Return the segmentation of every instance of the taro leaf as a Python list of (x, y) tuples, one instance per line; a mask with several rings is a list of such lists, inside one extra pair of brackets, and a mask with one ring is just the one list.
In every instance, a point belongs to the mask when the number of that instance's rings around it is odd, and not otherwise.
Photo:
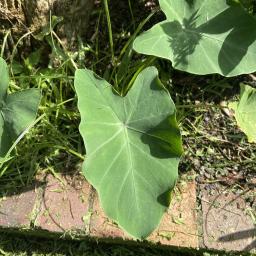
[(8, 70), (6, 62), (0, 57), (0, 113), (1, 111), (0, 120), (0, 159), (4, 157), (10, 148), (12, 144), (25, 129), (32, 123), (36, 116), (39, 103), (41, 95), (39, 89), (30, 89), (10, 94), (7, 93), (7, 91), (9, 80)]
[(101, 204), (107, 216), (115, 221), (132, 236), (139, 239), (147, 237), (157, 226), (169, 203), (170, 190), (174, 187), (178, 173), (178, 164), (182, 151), (181, 138), (175, 115), (175, 106), (168, 93), (163, 87), (158, 78), (158, 73), (155, 67), (149, 67), (139, 74), (131, 89), (125, 97), (121, 97), (112, 91), (111, 86), (104, 80), (96, 76), (91, 70), (77, 70), (75, 76), (75, 86), (78, 96), (78, 105), (81, 115), (80, 131), (83, 137), (87, 154), (83, 167), (83, 171), (86, 178), (98, 191)]
[(239, 127), (240, 127), (243, 132), (247, 135), (249, 143), (250, 142), (255, 142), (256, 144), (256, 89), (244, 84), (241, 84), (241, 89), (240, 100), (237, 102), (233, 102), (229, 104), (229, 107), (233, 109), (235, 112), (235, 117)]
[(240, 4), (235, 4), (234, 1), (216, 0), (159, 0), (160, 6), (167, 18), (166, 20), (157, 24), (147, 31), (138, 36), (134, 43), (134, 48), (137, 52), (149, 55), (153, 55), (171, 60), (174, 68), (196, 74), (205, 74), (218, 73), (227, 76), (233, 76), (245, 73), (250, 73), (256, 70), (256, 19), (245, 11)]

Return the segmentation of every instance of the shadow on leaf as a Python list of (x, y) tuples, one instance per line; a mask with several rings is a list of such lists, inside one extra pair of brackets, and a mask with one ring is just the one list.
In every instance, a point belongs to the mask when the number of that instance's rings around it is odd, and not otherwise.
[(233, 71), (239, 64), (243, 58), (247, 53), (249, 47), (256, 39), (256, 30), (252, 30), (247, 26), (250, 24), (252, 17), (245, 12), (241, 11), (241, 7), (238, 5), (234, 5), (229, 8), (216, 16), (212, 19), (200, 26), (197, 30), (200, 33), (211, 35), (220, 35), (219, 37), (221, 38), (221, 34), (230, 31), (226, 38), (222, 41), (217, 39), (215, 40), (220, 44), (222, 44), (219, 52), (218, 59), (219, 65), (224, 75), (226, 75)]
[(175, 112), (174, 114), (167, 118), (158, 125), (152, 129), (148, 130), (148, 131), (140, 137), (143, 143), (149, 145), (151, 155), (157, 158), (163, 159), (166, 158), (178, 158), (182, 155), (183, 151), (182, 146), (182, 142), (179, 129), (176, 122)]
[(188, 19), (183, 19), (183, 24), (181, 24), (177, 21), (163, 23), (161, 26), (163, 30), (166, 34), (170, 35), (169, 39), (170, 45), (173, 51), (175, 65), (177, 66), (182, 65), (182, 66), (186, 66), (189, 64), (187, 59), (189, 55), (190, 55), (194, 52), (197, 45), (201, 39), (203, 37), (198, 33), (192, 33), (193, 30), (196, 30), (196, 26), (197, 12), (196, 12)]
[[(208, 17), (208, 14), (204, 14), (201, 9), (196, 10), (189, 18), (184, 18), (181, 23), (177, 20), (170, 22), (166, 21), (161, 24), (160, 25), (164, 33), (168, 35), (171, 50), (174, 57), (166, 56), (174, 61), (174, 67), (180, 67), (185, 71), (190, 64), (189, 61), (189, 56), (193, 54), (202, 39), (204, 40), (201, 46), (205, 50), (203, 51), (199, 49), (195, 56), (198, 58), (198, 63), (208, 59), (208, 62), (219, 67), (223, 75), (228, 75), (234, 71), (248, 53), (248, 49), (256, 41), (256, 29), (252, 29), (253, 17), (243, 10), (239, 4), (230, 4), (228, 7), (218, 14)], [(194, 1), (186, 0), (188, 7), (193, 8)], [(218, 56), (217, 64), (211, 59), (215, 52)], [(237, 73), (244, 73), (244, 68), (241, 66), (241, 70), (237, 70)], [(251, 62), (252, 57), (247, 61)], [(250, 54), (256, 54), (255, 51)], [(209, 55), (205, 58), (204, 55)]]

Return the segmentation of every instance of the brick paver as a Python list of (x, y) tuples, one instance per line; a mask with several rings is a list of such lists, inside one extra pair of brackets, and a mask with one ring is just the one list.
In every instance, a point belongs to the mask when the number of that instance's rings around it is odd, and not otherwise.
[[(37, 218), (35, 220), (34, 227), (51, 232), (63, 234), (70, 234), (80, 237), (89, 236), (98, 239), (115, 239), (124, 241), (133, 240), (112, 221), (107, 218), (99, 203), (96, 191), (81, 177), (77, 179), (67, 176), (60, 176), (56, 178), (49, 174), (46, 178), (47, 185), (42, 194), (41, 203), (38, 205), (39, 209)], [(197, 225), (196, 212), (196, 186), (194, 182), (189, 182), (182, 186), (178, 186), (172, 200), (170, 207), (164, 216), (159, 227), (148, 239), (148, 241), (165, 245), (173, 245), (187, 247), (198, 247)]]
[(89, 184), (80, 178), (73, 184), (70, 176), (62, 176), (58, 179), (52, 176), (53, 175), (48, 175), (46, 179), (47, 181), (47, 185), (42, 195), (39, 214), (35, 222), (35, 227), (52, 232), (62, 233), (66, 233), (74, 231), (79, 231), (86, 234), (88, 229), (88, 213), (89, 215), (88, 203), (90, 191), (91, 189)]
[(5, 196), (0, 198), (0, 227), (5, 228), (29, 228), (31, 220), (36, 199), (37, 196), (35, 191), (35, 187), (31, 187), (24, 191), (20, 193), (22, 194), (17, 194), (9, 196)]
[[(148, 239), (149, 242), (158, 243), (164, 245), (172, 245), (186, 247), (198, 247), (197, 223), (196, 212), (196, 190), (194, 182), (191, 182), (180, 188), (176, 194), (174, 194), (174, 198), (167, 212), (164, 216), (159, 227)], [(107, 218), (100, 206), (98, 199), (94, 203), (93, 211), (90, 228), (91, 232), (91, 236), (101, 238), (112, 238), (125, 239), (127, 240), (132, 239), (115, 224)]]
[(190, 182), (181, 187), (178, 188), (174, 194), (174, 198), (166, 214), (165, 214), (159, 227), (148, 239), (154, 242), (159, 242), (165, 245), (170, 245), (184, 247), (190, 247), (197, 248), (199, 245), (197, 221), (196, 202), (196, 187), (195, 182)]
[[(59, 175), (56, 178), (52, 175), (48, 175), (41, 180), (42, 185), (38, 188), (34, 186), (19, 194), (0, 198), (0, 228), (26, 228), (39, 234), (41, 230), (61, 236), (70, 235), (80, 238), (89, 237), (97, 239), (103, 239), (119, 241), (132, 241), (132, 238), (123, 231), (114, 223), (108, 219), (100, 206), (96, 191), (90, 186), (82, 176)], [(201, 201), (202, 205), (203, 241), (204, 246), (211, 249), (232, 250), (253, 250), (255, 247), (255, 228), (252, 218), (245, 213), (245, 203), (242, 198), (230, 192), (213, 195), (203, 184), (200, 188), (202, 196)], [(200, 228), (197, 223), (196, 186), (195, 181), (181, 183), (175, 189), (169, 209), (164, 215), (159, 227), (155, 230), (147, 240), (153, 244), (169, 245), (181, 247), (191, 247), (195, 248), (199, 247), (199, 236), (198, 231)]]

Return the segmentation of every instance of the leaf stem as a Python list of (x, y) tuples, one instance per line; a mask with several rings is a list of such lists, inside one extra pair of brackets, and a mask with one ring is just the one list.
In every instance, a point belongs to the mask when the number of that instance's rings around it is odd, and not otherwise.
[(126, 95), (126, 94), (129, 90), (133, 84), (137, 77), (144, 68), (148, 67), (151, 63), (155, 61), (156, 57), (149, 57), (138, 69), (130, 81), (126, 88), (124, 87), (122, 87), (126, 89), (122, 90), (121, 95), (122, 96)]
[[(123, 56), (128, 49), (128, 48), (133, 42), (136, 37), (142, 29), (144, 26), (151, 18), (156, 12), (157, 11), (154, 11), (145, 18), (139, 25), (132, 36), (131, 36), (122, 49), (117, 59), (116, 63), (119, 63), (121, 60)], [(118, 65), (115, 65), (111, 74), (109, 81), (111, 81), (115, 72), (118, 67)]]
[(113, 40), (112, 29), (110, 16), (108, 4), (108, 0), (104, 0), (103, 3), (104, 1), (104, 7), (106, 15), (107, 21), (108, 30), (109, 38), (110, 47), (112, 59), (113, 64), (114, 62), (114, 45)]
[(2, 57), (3, 59), (5, 47), (7, 43), (7, 39), (9, 35), (11, 32), (12, 31), (8, 30), (4, 37), (2, 45), (0, 57)]

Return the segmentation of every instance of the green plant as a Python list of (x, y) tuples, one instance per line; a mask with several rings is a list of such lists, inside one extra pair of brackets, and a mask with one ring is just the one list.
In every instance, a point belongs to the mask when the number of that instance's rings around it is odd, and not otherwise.
[[(130, 234), (137, 238), (144, 238), (150, 234), (158, 224), (168, 204), (169, 192), (173, 187), (177, 178), (178, 160), (182, 153), (181, 141), (175, 115), (175, 107), (170, 99), (156, 88), (157, 72), (154, 67), (146, 67), (156, 59), (150, 56), (131, 74), (127, 70), (133, 55), (132, 50), (133, 36), (121, 52), (122, 60), (119, 67), (114, 66), (113, 73), (105, 72), (104, 78), (114, 81), (113, 87), (106, 81), (88, 70), (77, 70), (75, 77), (75, 85), (78, 97), (78, 105), (81, 115), (80, 133), (82, 134), (86, 149), (87, 155), (83, 168), (84, 175), (99, 193), (101, 203), (107, 215), (115, 221)], [(225, 76), (232, 76), (256, 70), (255, 58), (256, 48), (256, 33), (253, 29), (256, 24), (256, 20), (244, 10), (240, 4), (234, 1), (172, 0), (160, 0), (160, 6), (166, 15), (167, 19), (136, 38), (133, 47), (137, 52), (164, 58), (171, 60), (174, 68), (197, 74), (205, 74), (218, 73)], [(108, 23), (112, 60), (113, 62), (113, 41), (107, 1), (104, 1)]]
[(248, 138), (249, 143), (250, 142), (255, 142), (256, 144), (256, 89), (255, 89), (248, 85), (242, 84), (241, 85), (241, 92), (239, 101), (229, 103), (229, 107), (235, 111), (235, 117), (240, 128), (244, 131)]
[(1, 112), (0, 121), (0, 137), (1, 137), (0, 141), (1, 145), (0, 150), (0, 155), (1, 163), (4, 162), (10, 153), (11, 147), (15, 140), (20, 136), (24, 136), (23, 132), (27, 130), (30, 126), (36, 117), (37, 111), (41, 96), (40, 90), (36, 89), (30, 89), (17, 92), (10, 94), (7, 93), (7, 90), (9, 82), (9, 78), (7, 65), (4, 60), (0, 57), (0, 78), (1, 76), (0, 85), (0, 108)]
[[(74, 95), (75, 92), (73, 84), (74, 76), (74, 66), (71, 59), (76, 56), (76, 63), (79, 64), (80, 54), (88, 54), (88, 49), (79, 48), (77, 52), (68, 52), (61, 44), (61, 42), (53, 30), (56, 25), (61, 19), (53, 16), (50, 25), (44, 28), (42, 32), (36, 36), (37, 40), (37, 45), (32, 47), (29, 54), (20, 50), (18, 46), (14, 47), (19, 50), (12, 53), (12, 58), (7, 58), (10, 71), (10, 75), (9, 92), (13, 92), (35, 88), (41, 91), (42, 95), (38, 112), (38, 117), (26, 131), (12, 144), (13, 153), (8, 157), (3, 165), (0, 169), (0, 193), (13, 192), (30, 184), (34, 181), (37, 174), (42, 174), (48, 172), (57, 177), (60, 172), (65, 172), (69, 170), (77, 171), (77, 167), (84, 158), (84, 150), (82, 146), (82, 139), (78, 131), (79, 115)], [(2, 44), (2, 52), (6, 52), (7, 45)], [(24, 41), (18, 41), (21, 46)], [(25, 139), (20, 138), (26, 134)], [(45, 55), (47, 54), (50, 50), (50, 55)]]
[(107, 215), (114, 220), (132, 236), (140, 239), (148, 236), (158, 225), (162, 216), (169, 204), (170, 192), (177, 181), (179, 159), (182, 153), (181, 137), (176, 121), (176, 114), (175, 105), (159, 80), (157, 70), (153, 67), (148, 67), (139, 74), (132, 87), (126, 96), (122, 97), (117, 94), (107, 82), (88, 70), (77, 70), (75, 77), (75, 86), (78, 97), (78, 105), (81, 115), (80, 133), (82, 134), (86, 148), (87, 156), (83, 167), (83, 171), (86, 178), (98, 191), (101, 203)]
[(235, 1), (213, 0), (159, 0), (160, 6), (166, 16), (166, 20), (157, 24), (147, 31), (137, 37), (134, 43), (134, 48), (136, 52), (155, 56), (171, 60), (174, 68), (196, 74), (202, 75), (216, 73), (226, 76), (235, 76), (241, 74), (250, 73), (256, 70), (256, 64), (255, 60), (256, 56), (256, 21), (254, 17), (249, 14)]
[[(144, 25), (155, 13), (150, 14), (138, 27), (128, 39), (127, 43), (120, 50), (112, 31), (108, 2), (104, 0), (104, 4), (107, 20), (110, 53), (105, 48), (101, 53), (98, 37), (95, 48), (81, 45), (79, 51), (72, 54), (67, 51), (53, 30), (54, 26), (61, 20), (54, 16), (50, 25), (36, 37), (40, 40), (46, 40), (52, 51), (48, 68), (35, 68), (41, 60), (41, 48), (24, 59), (24, 68), (20, 63), (14, 62), (14, 53), (11, 58), (13, 77), (28, 88), (33, 82), (43, 89), (43, 98), (39, 111), (44, 113), (42, 121), (28, 137), (28, 144), (33, 144), (33, 153), (27, 145), (25, 160), (29, 163), (29, 168), (19, 160), (15, 165), (20, 173), (20, 168), (33, 172), (35, 168), (52, 172), (68, 170), (84, 159), (82, 142), (77, 130), (78, 115), (72, 82), (74, 77), (68, 75), (78, 66), (84, 66), (83, 59), (88, 52), (92, 55), (89, 61), (91, 69), (104, 73), (104, 80), (88, 70), (77, 70), (75, 80), (75, 85), (78, 97), (78, 105), (81, 115), (80, 131), (84, 141), (86, 152), (83, 170), (86, 177), (98, 191), (101, 203), (106, 213), (130, 234), (137, 238), (146, 238), (158, 224), (163, 213), (167, 209), (171, 190), (175, 184), (178, 174), (178, 165), (182, 150), (180, 133), (177, 125), (175, 105), (163, 85), (159, 81), (156, 69), (148, 66), (157, 63), (156, 57), (137, 58), (134, 54), (133, 47), (138, 52), (165, 58), (171, 60), (174, 68), (197, 74), (217, 73), (229, 76), (255, 71), (255, 18), (244, 11), (237, 1), (211, 0), (160, 0), (160, 4), (167, 17), (166, 21), (155, 25), (152, 29), (138, 37), (133, 46), (133, 41)], [(211, 142), (218, 142), (222, 140), (195, 128), (195, 137), (197, 133)], [(139, 117), (144, 119), (137, 123), (128, 118), (129, 114), (131, 118)], [(197, 124), (203, 118), (201, 114), (191, 125)], [(25, 153), (22, 147), (17, 149), (21, 158)], [(4, 78), (0, 82), (6, 85), (6, 75), (0, 75)], [(192, 152), (193, 158), (198, 157), (200, 152)], [(246, 6), (251, 13), (250, 4), (245, 0)], [(191, 105), (184, 106), (184, 114), (188, 112), (186, 108)], [(111, 59), (111, 64), (105, 60)], [(218, 88), (224, 87), (220, 83)], [(56, 62), (60, 65), (55, 68)], [(23, 181), (23, 176), (18, 178)]]

